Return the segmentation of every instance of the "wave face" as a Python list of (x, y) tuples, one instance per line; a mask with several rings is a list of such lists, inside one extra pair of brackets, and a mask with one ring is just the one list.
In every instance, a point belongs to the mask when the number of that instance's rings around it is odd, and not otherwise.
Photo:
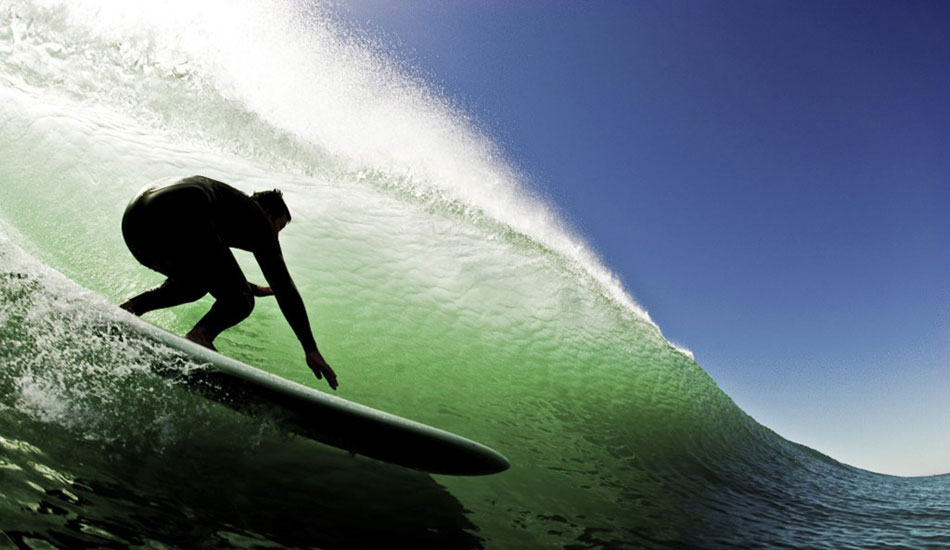
[[(691, 357), (668, 341), (581, 239), (559, 222), (556, 211), (537, 197), (494, 145), (454, 107), (366, 35), (344, 27), (327, 6), (243, 2), (117, 5), (94, 1), (10, 0), (0, 13), (0, 548), (80, 547), (89, 548), (360, 548), (400, 542), (423, 548), (800, 548), (947, 547), (948, 476), (905, 480), (863, 472), (782, 439), (740, 411)], [(127, 327), (113, 304), (162, 280), (135, 262), (122, 242), (118, 224), (128, 198), (150, 180), (194, 174), (221, 179), (247, 191), (281, 187), (295, 219), (281, 235), (289, 267), (309, 307), (317, 340), (340, 376), (340, 396), (474, 438), (504, 452), (514, 465), (506, 474), (476, 479), (433, 478), (283, 435), (267, 418), (243, 416), (194, 396), (152, 373), (154, 366), (191, 367), (187, 358), (144, 339)], [(272, 301), (261, 299), (250, 319), (218, 338), (222, 352), (298, 382), (320, 386), (305, 367), (298, 344)], [(150, 314), (151, 322), (183, 334), (211, 305), (209, 300)], [(251, 280), (262, 279), (250, 256), (239, 256)]]

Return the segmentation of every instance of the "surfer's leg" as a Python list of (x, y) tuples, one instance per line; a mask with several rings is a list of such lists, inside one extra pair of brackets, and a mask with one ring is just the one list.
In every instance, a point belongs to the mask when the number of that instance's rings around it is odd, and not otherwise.
[(217, 299), (209, 311), (193, 328), (186, 336), (186, 338), (211, 349), (216, 350), (213, 344), (214, 339), (223, 331), (234, 326), (248, 317), (253, 309), (254, 301), (248, 292), (245, 296), (237, 296)]
[(247, 281), (232, 253), (227, 247), (221, 245), (208, 250), (203, 262), (203, 272), (209, 291), (216, 299), (212, 307), (185, 337), (208, 348), (215, 349), (212, 342), (223, 331), (234, 326), (249, 316), (254, 306), (254, 299)]
[(131, 298), (119, 306), (138, 316), (151, 311), (171, 307), (195, 301), (207, 294), (207, 290), (196, 285), (168, 278), (163, 284), (158, 287), (151, 289)]
[[(201, 219), (177, 203), (168, 204), (168, 199), (157, 202), (159, 195), (149, 188), (139, 193), (128, 205), (122, 219), (122, 234), (131, 253), (141, 264), (168, 277), (163, 284), (131, 298), (119, 306), (137, 316), (158, 309), (166, 308), (198, 300), (207, 293), (207, 289), (198, 278), (192, 276), (189, 265), (194, 254), (190, 249), (189, 235), (194, 232), (195, 220)], [(205, 225), (198, 222), (200, 232), (207, 232)]]

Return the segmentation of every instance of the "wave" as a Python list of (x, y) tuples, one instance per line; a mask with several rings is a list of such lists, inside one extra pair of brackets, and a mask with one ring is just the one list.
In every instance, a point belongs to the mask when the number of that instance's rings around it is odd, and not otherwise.
[[(354, 484), (365, 467), (299, 442), (281, 442), (264, 419), (241, 417), (173, 387), (150, 373), (154, 363), (187, 365), (186, 359), (140, 340), (111, 305), (162, 280), (135, 263), (119, 236), (120, 215), (132, 193), (151, 180), (199, 173), (232, 183), (245, 191), (281, 187), (295, 219), (280, 237), (293, 275), (308, 305), (319, 344), (339, 374), (341, 396), (471, 437), (500, 450), (513, 461), (512, 471), (479, 481), (403, 479), (392, 471), (372, 474), (425, 488), (427, 501), (410, 514), (420, 526), (408, 540), (429, 542), (423, 518), (436, 506), (453, 512), (441, 525), (457, 547), (585, 547), (708, 548), (754, 546), (861, 547), (861, 541), (909, 544), (942, 536), (927, 507), (909, 506), (915, 491), (938, 495), (945, 478), (914, 486), (857, 470), (773, 434), (739, 409), (682, 347), (670, 343), (614, 276), (458, 106), (436, 92), (371, 37), (339, 23), (330, 4), (178, 3), (172, 6), (97, 1), (15, 0), (0, 12), (0, 222), (0, 338), (4, 343), (0, 391), (5, 413), (0, 425), (1, 460), (20, 469), (0, 489), (36, 506), (0, 505), (0, 532), (17, 541), (29, 535), (10, 524), (31, 523), (41, 538), (79, 537), (78, 517), (127, 545), (144, 544), (132, 531), (173, 546), (221, 545), (239, 538), (290, 546), (310, 544), (245, 516), (198, 497), (216, 490), (201, 472), (174, 474), (197, 491), (167, 498), (176, 505), (149, 509), (148, 495), (168, 495), (129, 471), (118, 481), (111, 475), (116, 457), (142, 464), (146, 475), (171, 475), (170, 464), (226, 463), (234, 453), (254, 454), (229, 487), (235, 499), (251, 499), (242, 476), (262, 475), (253, 495), (297, 503), (271, 456), (291, 456), (297, 476), (314, 460)], [(260, 300), (252, 317), (219, 338), (222, 352), (291, 379), (314, 385), (297, 343), (273, 302)], [(174, 332), (183, 333), (208, 309), (208, 300), (152, 314), (149, 320)], [(193, 521), (219, 538), (178, 538), (183, 522), (163, 530), (160, 519), (177, 505), (201, 510)], [(46, 517), (26, 488), (32, 482), (74, 516)], [(366, 543), (354, 534), (309, 532), (325, 546)], [(36, 473), (37, 453), (44, 453), (57, 481)], [(250, 256), (238, 257), (251, 279), (261, 278)], [(117, 521), (130, 510), (150, 520), (134, 525)], [(340, 506), (357, 510), (367, 499), (353, 495)], [(116, 499), (97, 506), (105, 486)], [(899, 510), (901, 530), (886, 527)], [(289, 512), (286, 521), (302, 524), (307, 519)], [(62, 449), (83, 448), (81, 461)], [(229, 530), (243, 520), (254, 528)]]

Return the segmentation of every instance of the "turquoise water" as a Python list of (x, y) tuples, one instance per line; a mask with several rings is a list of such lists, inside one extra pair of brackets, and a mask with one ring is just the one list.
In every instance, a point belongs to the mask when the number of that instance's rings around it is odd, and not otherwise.
[[(399, 543), (424, 548), (943, 548), (950, 546), (948, 476), (904, 480), (857, 470), (777, 436), (742, 412), (686, 352), (670, 344), (596, 256), (529, 187), (496, 147), (453, 106), (367, 37), (337, 23), (329, 8), (239, 4), (132, 8), (93, 1), (13, 0), (0, 9), (0, 490), (0, 548), (362, 548)], [(340, 396), (473, 438), (503, 452), (514, 465), (507, 473), (481, 478), (429, 476), (349, 454), (283, 433), (266, 418), (243, 416), (204, 400), (153, 374), (154, 366), (190, 367), (186, 360), (135, 333), (112, 304), (160, 282), (160, 277), (136, 264), (122, 242), (118, 223), (129, 196), (152, 179), (205, 174), (249, 191), (281, 187), (295, 218), (281, 236), (289, 267), (308, 305), (318, 344), (339, 375)], [(252, 317), (218, 339), (221, 352), (324, 391), (303, 364), (303, 353), (273, 302), (260, 298)], [(148, 315), (148, 321), (183, 334), (211, 305), (205, 301)], [(239, 256), (251, 279), (263, 282), (250, 257)]]

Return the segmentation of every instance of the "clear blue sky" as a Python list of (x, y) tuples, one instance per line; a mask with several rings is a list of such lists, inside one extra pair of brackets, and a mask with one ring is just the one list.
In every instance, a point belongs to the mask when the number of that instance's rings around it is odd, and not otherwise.
[(694, 351), (697, 361), (744, 410), (781, 434), (857, 466), (902, 475), (950, 472), (950, 51), (950, 2), (819, 1), (628, 1), (604, 2), (351, 0), (340, 9), (344, 16), (381, 38), (444, 93), (462, 104), (598, 252), (670, 339)]

